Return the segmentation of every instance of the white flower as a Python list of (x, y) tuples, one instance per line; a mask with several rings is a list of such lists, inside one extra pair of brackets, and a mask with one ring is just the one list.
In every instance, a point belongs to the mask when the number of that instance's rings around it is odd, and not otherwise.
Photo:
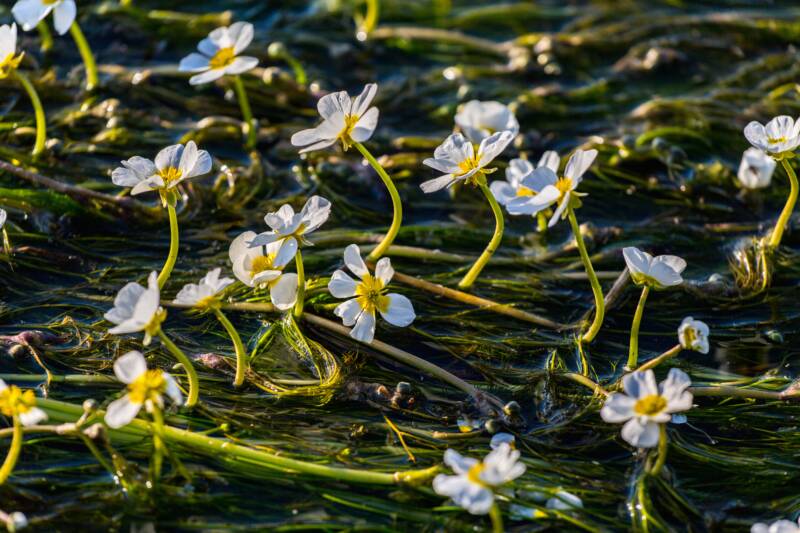
[(668, 287), (680, 285), (683, 281), (681, 274), (687, 266), (685, 260), (679, 257), (671, 255), (663, 255), (655, 257), (634, 247), (625, 247), (622, 252), (634, 283), (638, 285), (646, 285), (656, 289), (663, 289)]
[(24, 31), (29, 31), (36, 27), (51, 11), (53, 12), (54, 26), (59, 35), (63, 35), (68, 31), (75, 20), (76, 14), (76, 4), (74, 0), (18, 0), (12, 8), (12, 13), (17, 22), (21, 25)]
[(198, 149), (194, 141), (189, 141), (186, 145), (176, 144), (163, 149), (157, 155), (154, 162), (148, 159), (136, 156), (120, 163), (124, 166), (115, 169), (112, 174), (112, 182), (117, 185), (125, 187), (132, 187), (131, 194), (134, 195), (153, 190), (165, 191), (175, 187), (184, 180), (207, 174), (212, 169), (212, 159), (207, 151)]
[(456, 124), (468, 139), (474, 144), (478, 144), (488, 137), (498, 132), (509, 131), (512, 135), (512, 139), (519, 133), (519, 123), (509, 107), (497, 101), (484, 101), (472, 100), (461, 106), (455, 117)]
[(0, 208), (0, 228), (1, 230), (4, 226), (7, 220), (7, 213), (4, 209)]
[(220, 278), (221, 268), (217, 268), (208, 272), (201, 280), (199, 284), (186, 284), (178, 293), (174, 301), (177, 304), (187, 305), (201, 308), (218, 302), (216, 295), (235, 282), (230, 278)]
[(293, 273), (283, 274), (283, 268), (293, 259), (297, 249), (297, 242), (292, 245), (286, 245), (281, 241), (273, 242), (263, 247), (251, 247), (250, 242), (257, 236), (253, 231), (247, 231), (238, 236), (232, 243), (229, 250), (229, 256), (233, 266), (233, 273), (241, 282), (250, 287), (269, 287), (271, 301), (278, 309), (283, 310), (289, 309), (295, 304), (298, 282), (297, 275)]
[(47, 414), (41, 409), (36, 406), (36, 399), (34, 391), (30, 389), (23, 390), (14, 385), (9, 386), (0, 378), (0, 414), (9, 417), (18, 416), (20, 423), (24, 426), (30, 426), (35, 425), (47, 419)]
[(385, 257), (377, 261), (374, 278), (369, 272), (366, 265), (361, 257), (359, 247), (353, 243), (344, 250), (344, 262), (348, 269), (362, 280), (358, 283), (342, 270), (334, 271), (327, 288), (335, 298), (352, 298), (336, 306), (334, 315), (341, 317), (345, 326), (354, 326), (350, 332), (350, 337), (369, 344), (374, 338), (377, 310), (386, 321), (395, 326), (404, 327), (412, 323), (416, 317), (410, 299), (402, 295), (394, 293), (386, 294), (386, 288), (394, 274), (390, 259)]
[[(320, 196), (314, 196), (307, 200), (300, 213), (296, 213), (290, 204), (284, 204), (275, 212), (268, 213), (264, 218), (265, 222), (272, 230), (258, 235), (250, 242), (251, 247), (265, 246), (277, 242), (281, 242), (281, 248), (287, 247), (296, 251), (300, 244), (307, 245), (311, 244), (305, 239), (305, 235), (310, 234), (321, 226), (330, 217), (331, 204), (328, 200)], [(285, 253), (282, 249), (281, 256)], [(294, 252), (290, 258), (294, 258)]]
[(708, 339), (709, 331), (709, 327), (703, 322), (698, 320), (694, 320), (692, 316), (684, 318), (678, 330), (678, 336), (680, 344), (684, 349), (697, 351), (704, 354), (709, 353), (709, 343)]
[(29, 523), (26, 515), (20, 512), (12, 512), (8, 517), (7, 526), (8, 530), (12, 532), (27, 528)]
[(493, 436), (490, 441), (490, 448), (494, 450), (504, 443), (514, 448), (515, 444), (515, 439), (514, 435), (505, 432), (501, 432), (494, 435)]
[(114, 371), (118, 380), (127, 385), (128, 394), (114, 401), (108, 406), (105, 416), (105, 423), (112, 428), (120, 428), (130, 423), (137, 415), (144, 404), (148, 412), (152, 412), (154, 407), (163, 408), (162, 394), (166, 394), (177, 405), (182, 405), (183, 399), (181, 392), (175, 380), (170, 374), (159, 369), (148, 370), (144, 356), (139, 351), (130, 351), (118, 359), (114, 365)]
[(119, 291), (114, 301), (114, 307), (104, 314), (104, 318), (117, 325), (108, 331), (112, 334), (123, 334), (144, 331), (145, 335), (143, 343), (145, 346), (149, 344), (153, 335), (157, 334), (166, 315), (165, 311), (160, 306), (160, 294), (156, 272), (151, 272), (148, 278), (148, 285), (147, 289), (135, 282), (128, 283)]
[(738, 180), (743, 187), (750, 189), (756, 189), (768, 187), (770, 185), (772, 176), (776, 166), (776, 161), (759, 148), (751, 147), (744, 152), (742, 158), (738, 171)]
[(554, 226), (565, 212), (574, 196), (584, 196), (575, 190), (581, 182), (583, 175), (592, 164), (597, 155), (597, 149), (585, 150), (578, 149), (571, 156), (566, 166), (563, 177), (559, 178), (554, 170), (549, 166), (539, 166), (527, 177), (521, 181), (521, 185), (535, 194), (518, 196), (507, 203), (506, 207), (510, 215), (534, 215), (554, 204), (558, 204), (549, 222), (548, 227)]
[(760, 149), (765, 152), (776, 154), (792, 151), (800, 144), (800, 121), (796, 122), (792, 117), (783, 115), (774, 118), (768, 122), (765, 126), (756, 121), (751, 122), (744, 128), (744, 134), (748, 141), (755, 147)]
[(364, 142), (371, 137), (377, 125), (380, 111), (375, 107), (369, 107), (378, 89), (377, 84), (371, 83), (366, 85), (358, 97), (353, 98), (345, 91), (329, 94), (320, 99), (317, 107), (323, 121), (319, 126), (295, 133), (291, 138), (292, 146), (301, 147), (300, 153), (326, 148), (334, 144), (340, 139), (346, 151), (353, 142)]
[(237, 22), (228, 27), (220, 27), (209, 33), (208, 37), (199, 42), (197, 49), (201, 53), (193, 53), (182, 59), (179, 65), (179, 70), (183, 72), (200, 72), (190, 78), (189, 83), (193, 85), (205, 84), (216, 80), (226, 75), (237, 75), (252, 69), (258, 65), (258, 58), (246, 56), (237, 56), (250, 45), (254, 36), (254, 29), (252, 24), (245, 22)]
[(549, 509), (567, 511), (583, 507), (583, 502), (579, 497), (566, 491), (559, 490), (554, 497), (547, 500), (546, 507)]
[(434, 192), (450, 186), (461, 180), (467, 180), (475, 176), (474, 180), (483, 175), (494, 172), (495, 168), (486, 168), (507, 146), (513, 138), (513, 134), (507, 131), (503, 131), (494, 134), (481, 141), (476, 155), (474, 145), (460, 133), (452, 134), (435, 150), (433, 158), (428, 158), (423, 161), (424, 164), (446, 174), (437, 178), (423, 182), (420, 188), (427, 193)]
[(4, 25), (0, 26), (0, 79), (5, 79), (18, 67), (25, 53), (16, 54), (17, 36), (17, 27), (15, 23), (11, 25)]
[(691, 384), (689, 376), (679, 369), (671, 368), (666, 379), (657, 387), (653, 370), (639, 371), (626, 375), (623, 380), (624, 393), (613, 393), (608, 396), (600, 413), (603, 420), (612, 423), (625, 423), (621, 431), (622, 438), (633, 446), (643, 448), (655, 447), (659, 439), (659, 424), (670, 422), (673, 413), (689, 410), (692, 406), (693, 396), (687, 389)]
[(454, 476), (439, 474), (433, 479), (433, 489), (438, 494), (452, 498), (455, 503), (472, 514), (479, 515), (488, 513), (494, 501), (494, 494), (493, 489), (516, 479), (525, 472), (526, 466), (519, 462), (520, 452), (511, 448), (507, 443), (502, 443), (485, 457), (483, 462), (470, 458), (462, 456), (454, 450), (448, 449), (444, 455), (444, 462), (455, 472)]
[(796, 522), (785, 520), (779, 520), (771, 524), (759, 523), (754, 524), (751, 528), (751, 533), (800, 533), (800, 525)]
[[(506, 205), (514, 199), (518, 197), (527, 196), (534, 196), (536, 192), (522, 185), (522, 181), (533, 173), (535, 169), (531, 162), (525, 159), (512, 159), (505, 171), (506, 182), (500, 180), (492, 182), (490, 188), (497, 201), (502, 205)], [(553, 173), (557, 173), (560, 162), (558, 154), (553, 151), (547, 151), (542, 156), (536, 168), (545, 167), (549, 168)]]

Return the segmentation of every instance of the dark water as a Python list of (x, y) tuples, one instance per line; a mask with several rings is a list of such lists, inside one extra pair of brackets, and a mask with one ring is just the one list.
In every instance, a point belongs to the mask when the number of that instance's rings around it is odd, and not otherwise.
[[(215, 174), (188, 185), (181, 215), (181, 251), (164, 299), (214, 266), (228, 267), (228, 242), (246, 228), (261, 231), (263, 215), (288, 201), (299, 207), (307, 196), (319, 193), (334, 202), (333, 215), (304, 257), (311, 278), (328, 276), (339, 264), (343, 246), (373, 240), (390, 221), (389, 198), (376, 176), (355, 154), (328, 149), (302, 161), (288, 141), (291, 134), (316, 122), (315, 100), (325, 92), (379, 82), (380, 126), (368, 145), (397, 181), (407, 214), (397, 244), (477, 256), (494, 227), (488, 206), (476, 190), (424, 195), (417, 185), (434, 174), (420, 163), (451, 130), (456, 105), (471, 99), (494, 99), (513, 104), (523, 131), (502, 162), (523, 153), (535, 160), (547, 148), (565, 153), (579, 145), (594, 145), (601, 154), (581, 189), (588, 194), (577, 217), (595, 230), (589, 248), (607, 289), (624, 266), (620, 249), (629, 245), (687, 258), (686, 287), (650, 297), (640, 339), (642, 359), (674, 346), (676, 327), (689, 314), (712, 326), (712, 351), (707, 355), (684, 353), (674, 363), (702, 384), (757, 380), (780, 389), (798, 374), (798, 236), (788, 231), (770, 291), (746, 298), (735, 291), (727, 259), (739, 241), (769, 229), (787, 194), (785, 173), (778, 168), (770, 189), (743, 195), (734, 182), (747, 122), (800, 111), (797, 83), (800, 5), (789, 2), (556, 2), (512, 3), (383, 1), (376, 38), (358, 42), (350, 2), (134, 2), (136, 10), (120, 10), (112, 3), (79, 5), (80, 20), (101, 65), (102, 87), (91, 96), (82, 93), (80, 59), (69, 36), (57, 38), (55, 50), (42, 56), (35, 31), (22, 36), (29, 71), (47, 108), (53, 150), (33, 166), (43, 175), (117, 195), (108, 175), (120, 159), (138, 155), (151, 157), (165, 145), (193, 138), (217, 159)], [(560, 518), (506, 522), (508, 530), (608, 530), (747, 531), (754, 521), (790, 518), (798, 507), (798, 406), (791, 402), (699, 397), (686, 425), (672, 426), (666, 476), (646, 486), (645, 520), (627, 507), (641, 466), (614, 428), (602, 422), (588, 391), (547, 374), (548, 360), (563, 370), (579, 370), (579, 358), (568, 334), (559, 334), (399, 285), (414, 303), (419, 318), (407, 331), (379, 325), (377, 338), (414, 353), (521, 407), (525, 424), (514, 429), (529, 469), (515, 486), (534, 492), (566, 490), (581, 497), (585, 508)], [(0, 490), (3, 511), (24, 510), (36, 530), (125, 530), (153, 524), (157, 530), (228, 529), (423, 531), (487, 528), (489, 523), (448, 506), (427, 487), (415, 489), (365, 487), (224, 464), (186, 449), (176, 450), (192, 474), (191, 484), (171, 471), (156, 490), (143, 487), (150, 450), (148, 441), (119, 444), (139, 489), (126, 493), (75, 438), (28, 437), (16, 473)], [(341, 360), (344, 378), (329, 403), (318, 397), (277, 398), (254, 387), (233, 391), (228, 371), (202, 368), (202, 407), (169, 422), (313, 460), (357, 468), (391, 471), (414, 467), (383, 418), (417, 434), (405, 437), (420, 467), (437, 464), (448, 445), (476, 457), (488, 451), (488, 433), (448, 441), (432, 431), (458, 432), (456, 420), (470, 410), (463, 394), (377, 353), (306, 324), (302, 330)], [(140, 339), (108, 336), (102, 316), (118, 287), (160, 268), (168, 249), (167, 221), (115, 216), (50, 195), (7, 174), (0, 175), (0, 204), (10, 213), (11, 262), (0, 262), (0, 329), (4, 335), (37, 328), (61, 337), (39, 349), (48, 367), (56, 374), (110, 373), (115, 356), (140, 346)], [(583, 272), (565, 223), (539, 235), (526, 217), (508, 218), (503, 245), (473, 292), (566, 323), (580, 318), (593, 302), (587, 280), (563, 275)], [(248, 53), (259, 57), (263, 68), (245, 80), (261, 128), (257, 155), (240, 149), (237, 101), (223, 83), (194, 90), (174, 67), (209, 30), (238, 19), (256, 25), (256, 38)], [(592, 373), (611, 380), (621, 372), (638, 291), (628, 286), (588, 353)], [(32, 116), (23, 92), (3, 82), (0, 156), (27, 166)], [(190, 317), (172, 309), (165, 328), (188, 353), (232, 355), (232, 347), (213, 317)], [(396, 270), (453, 286), (470, 264), (392, 256)], [(108, 403), (119, 386), (52, 384), (49, 397), (77, 403), (88, 397)], [(308, 380), (289, 350), (278, 345), (260, 354), (256, 367)], [(412, 383), (414, 408), (403, 410), (359, 392), (400, 382)], [(230, 317), (252, 348), (275, 316), (232, 312)], [(270, 42), (281, 42), (307, 70), (309, 85), (298, 86), (286, 61), (267, 57)], [(494, 42), (416, 38), (406, 29), (438, 28)], [(1, 373), (40, 373), (32, 358), (1, 358)], [(322, 290), (311, 291), (309, 310), (330, 317), (334, 300)], [(147, 354), (164, 369), (173, 362), (156, 344)], [(169, 9), (194, 16), (183, 18), (150, 10)], [(714, 273), (723, 276), (718, 284), (705, 283)], [(199, 16), (228, 9), (229, 16)]]

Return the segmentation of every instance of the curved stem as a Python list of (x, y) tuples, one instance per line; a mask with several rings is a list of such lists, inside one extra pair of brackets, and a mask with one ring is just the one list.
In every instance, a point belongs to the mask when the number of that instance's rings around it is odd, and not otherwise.
[(582, 340), (586, 342), (590, 342), (595, 338), (601, 327), (604, 319), (605, 305), (603, 292), (587, 251), (573, 208), (570, 206), (568, 209), (568, 216), (573, 233), (575, 237), (578, 249), (587, 274), (589, 278), (595, 301), (595, 314), (594, 319), (590, 327), (583, 335)]
[(647, 297), (649, 293), (650, 288), (646, 285), (643, 289), (636, 309), (631, 328), (631, 333), (629, 349), (629, 355), (625, 369), (630, 371), (636, 367), (638, 359), (638, 342), (639, 330)]
[(40, 46), (41, 52), (47, 52), (52, 49), (54, 43), (52, 33), (44, 20), (41, 20), (37, 25), (37, 29), (39, 33), (41, 42)]
[(18, 416), (13, 416), (13, 434), (11, 444), (5, 460), (0, 470), (0, 485), (2, 485), (8, 478), (14, 469), (20, 454), (23, 440), (23, 427)]
[(164, 420), (160, 408), (153, 404), (151, 414), (153, 421), (152, 427), (153, 449), (150, 477), (153, 484), (157, 483), (160, 479), (161, 475), (165, 446), (163, 437), (164, 427)]
[(459, 283), (459, 288), (464, 289), (470, 288), (482, 270), (491, 258), (493, 254), (499, 246), (503, 235), (504, 225), (504, 219), (501, 209), (488, 186), (484, 183), (479, 183), (479, 187), (486, 197), (492, 209), (495, 219), (495, 230), (492, 238), (486, 248), (467, 273)]
[(305, 289), (305, 281), (304, 268), (302, 256), (299, 247), (295, 256), (296, 269), (298, 278), (297, 298), (294, 309), (294, 316), (298, 318), (302, 316), (304, 307)]
[(236, 75), (234, 78), (234, 86), (244, 122), (246, 125), (246, 138), (245, 147), (249, 150), (255, 148), (257, 140), (256, 135), (257, 133), (249, 101), (245, 88), (240, 76)]
[(35, 113), (36, 135), (35, 144), (31, 154), (34, 158), (41, 154), (45, 148), (46, 134), (46, 122), (45, 113), (40, 99), (33, 85), (26, 75), (14, 69), (14, 75), (28, 95)]
[(86, 73), (86, 90), (91, 91), (98, 85), (98, 74), (95, 59), (92, 51), (85, 37), (76, 20), (70, 27), (70, 32), (77, 46), (85, 67)]
[(393, 242), (402, 224), (402, 205), (400, 196), (392, 180), (380, 164), (370, 152), (359, 142), (352, 143), (378, 174), (389, 192), (392, 201), (393, 209), (393, 218), (391, 226), (377, 247), (369, 254), (367, 259), (373, 261), (378, 259), (384, 255)]
[(236, 357), (236, 372), (233, 386), (238, 387), (242, 385), (244, 381), (245, 373), (247, 369), (247, 355), (240, 336), (237, 330), (218, 307), (214, 312), (217, 318), (226, 330), (234, 345)]
[(787, 159), (782, 159), (781, 163), (788, 176), (790, 183), (790, 194), (772, 233), (769, 240), (769, 247), (774, 248), (779, 247), (783, 233), (790, 220), (795, 205), (797, 201), (800, 188), (797, 177), (793, 169)]
[(168, 202), (167, 207), (170, 225), (170, 247), (167, 259), (158, 277), (158, 281), (159, 289), (162, 289), (170, 276), (177, 258), (179, 242), (179, 236), (177, 214), (174, 205)]
[(666, 424), (659, 424), (659, 432), (658, 455), (656, 463), (653, 466), (649, 473), (654, 476), (658, 475), (664, 466), (666, 460), (668, 447), (668, 440), (666, 428)]
[(162, 330), (159, 330), (158, 335), (162, 343), (183, 366), (186, 372), (189, 383), (189, 388), (185, 407), (192, 407), (196, 405), (199, 397), (199, 382), (197, 373), (193, 365), (187, 356), (166, 336)]
[(501, 511), (497, 503), (493, 503), (490, 509), (489, 513), (492, 525), (492, 533), (503, 533), (504, 529)]

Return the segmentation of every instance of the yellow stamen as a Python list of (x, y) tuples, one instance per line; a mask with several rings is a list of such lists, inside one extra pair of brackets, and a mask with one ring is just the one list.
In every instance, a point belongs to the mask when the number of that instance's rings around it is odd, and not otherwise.
[(344, 119), (345, 124), (343, 128), (339, 133), (338, 138), (342, 141), (343, 147), (346, 151), (352, 143), (352, 134), (355, 127), (360, 117), (355, 115), (347, 114)]
[(786, 142), (787, 138), (785, 136), (781, 136), (776, 138), (768, 137), (768, 142), (772, 144), (777, 143), (781, 143)]
[(36, 400), (34, 392), (30, 389), (24, 391), (15, 385), (11, 385), (0, 392), (0, 412), (5, 416), (10, 417), (26, 413), (36, 405)]
[(537, 192), (533, 190), (523, 186), (521, 186), (517, 189), (516, 194), (517, 197), (530, 196), (534, 196), (538, 193)]
[(361, 308), (367, 312), (374, 313), (376, 309), (384, 314), (388, 310), (390, 299), (384, 294), (385, 288), (383, 281), (367, 273), (356, 288), (357, 300)]
[(251, 278), (267, 270), (274, 270), (273, 263), (275, 255), (270, 254), (266, 255), (261, 255), (252, 259), (250, 270)]
[(661, 396), (657, 394), (653, 394), (640, 399), (634, 404), (634, 411), (639, 415), (653, 416), (662, 412), (667, 406), (667, 401)]
[(164, 377), (163, 372), (159, 369), (152, 369), (145, 372), (128, 385), (129, 397), (131, 402), (140, 404), (148, 400), (158, 403), (161, 395), (166, 391), (167, 383)]
[(487, 487), (487, 485), (480, 477), (480, 475), (485, 468), (484, 464), (479, 462), (470, 468), (467, 474), (467, 479), (471, 482), (475, 484), (479, 485), (483, 487)]
[(555, 184), (555, 187), (559, 190), (560, 194), (560, 199), (568, 192), (572, 189), (572, 180), (567, 177), (559, 178)]
[(163, 180), (166, 188), (171, 183), (180, 180), (182, 173), (180, 169), (173, 167), (169, 167), (165, 169), (160, 171), (159, 170), (159, 175)]
[(218, 50), (215, 54), (209, 61), (209, 65), (212, 69), (216, 69), (223, 68), (231, 64), (235, 59), (235, 53), (233, 47), (226, 47)]
[(24, 52), (16, 55), (12, 52), (0, 61), (0, 79), (4, 79), (8, 77), (14, 70), (16, 70), (23, 58)]

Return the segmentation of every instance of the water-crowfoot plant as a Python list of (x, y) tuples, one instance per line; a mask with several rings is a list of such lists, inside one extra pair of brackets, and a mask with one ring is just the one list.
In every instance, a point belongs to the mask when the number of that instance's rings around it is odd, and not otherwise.
[(246, 22), (237, 22), (228, 27), (217, 28), (197, 45), (198, 53), (191, 53), (180, 61), (179, 70), (183, 72), (196, 72), (189, 80), (190, 85), (200, 85), (212, 82), (228, 75), (232, 76), (235, 90), (245, 126), (246, 149), (254, 149), (257, 142), (257, 127), (245, 88), (240, 75), (258, 66), (258, 58), (240, 55), (251, 43), (254, 37), (254, 26)]
[[(560, 160), (558, 154), (553, 151), (546, 151), (541, 157), (535, 168), (529, 160), (519, 158), (511, 160), (505, 172), (506, 181), (496, 180), (491, 183), (490, 188), (496, 199), (501, 205), (506, 206), (513, 200), (521, 196), (533, 196), (536, 192), (522, 185), (522, 181), (533, 173), (536, 167), (547, 167), (555, 173), (559, 171)], [(552, 215), (552, 210), (548, 208), (536, 212), (538, 231), (547, 229), (548, 221)]]
[[(18, 0), (12, 8), (13, 15), (24, 31), (29, 31), (36, 27), (52, 12), (55, 30), (60, 35), (64, 35), (68, 30), (71, 34), (83, 60), (86, 73), (86, 80), (85, 87), (87, 91), (91, 91), (97, 86), (99, 79), (94, 55), (76, 19), (77, 9), (75, 0)], [(49, 35), (49, 30), (48, 32), (42, 35)]]
[(123, 334), (145, 332), (143, 343), (147, 347), (154, 336), (158, 336), (162, 343), (181, 364), (186, 372), (189, 383), (189, 389), (186, 407), (193, 407), (197, 402), (199, 395), (199, 381), (195, 368), (189, 359), (164, 333), (161, 326), (166, 318), (166, 312), (160, 305), (160, 293), (155, 271), (148, 276), (148, 288), (144, 287), (135, 282), (128, 283), (119, 291), (114, 301), (114, 307), (104, 314), (104, 318), (117, 326), (108, 330), (112, 334)]
[(297, 272), (297, 280), (296, 301), (294, 313), (297, 318), (303, 314), (305, 295), (305, 276), (300, 245), (309, 245), (313, 244), (305, 238), (326, 222), (330, 215), (331, 203), (320, 195), (309, 198), (299, 213), (296, 213), (290, 204), (284, 204), (275, 212), (268, 213), (264, 218), (265, 222), (272, 230), (260, 233), (252, 239), (248, 246), (255, 248), (269, 246), (278, 243), (279, 247), (275, 255), (281, 259), (287, 257), (294, 258)]
[(603, 323), (605, 312), (605, 304), (602, 288), (593, 267), (574, 211), (581, 206), (581, 197), (586, 195), (576, 190), (583, 178), (583, 174), (587, 171), (597, 156), (597, 149), (586, 150), (577, 149), (568, 161), (563, 176), (559, 178), (556, 172), (558, 167), (557, 156), (551, 156), (541, 164), (528, 175), (522, 178), (515, 197), (507, 200), (506, 207), (510, 215), (536, 215), (552, 205), (557, 205), (547, 225), (552, 228), (561, 218), (568, 217), (584, 267), (589, 278), (595, 301), (595, 315), (591, 324), (581, 337), (583, 341), (590, 342), (596, 337)]
[(352, 328), (349, 333), (352, 338), (368, 344), (373, 342), (376, 324), (376, 311), (389, 323), (398, 327), (405, 327), (411, 324), (416, 317), (411, 301), (405, 296), (395, 293), (386, 293), (388, 285), (394, 274), (390, 258), (381, 258), (376, 264), (374, 277), (369, 271), (361, 256), (359, 247), (352, 243), (344, 250), (344, 262), (347, 268), (362, 281), (356, 282), (344, 270), (336, 270), (331, 277), (328, 287), (331, 294), (337, 298), (351, 298), (335, 307), (334, 314), (342, 319), (344, 325)]
[(163, 288), (170, 276), (177, 258), (179, 243), (179, 235), (176, 205), (179, 196), (177, 186), (185, 180), (201, 176), (210, 172), (212, 167), (212, 159), (207, 151), (198, 149), (193, 140), (184, 145), (180, 144), (170, 146), (160, 151), (154, 161), (138, 156), (121, 162), (122, 167), (117, 167), (112, 173), (112, 182), (118, 186), (131, 187), (131, 194), (135, 195), (150, 191), (158, 191), (162, 205), (167, 209), (170, 225), (170, 247), (167, 259), (158, 277), (159, 288)]
[(506, 442), (502, 442), (481, 461), (463, 456), (451, 449), (445, 450), (444, 463), (451, 468), (456, 475), (438, 474), (433, 481), (433, 489), (437, 494), (450, 497), (456, 504), (475, 516), (489, 514), (492, 522), (493, 532), (498, 533), (503, 532), (502, 514), (495, 501), (495, 490), (523, 475), (527, 467), (519, 461), (520, 452), (514, 449)]
[(359, 96), (352, 97), (345, 91), (329, 94), (320, 99), (317, 106), (318, 111), (323, 120), (319, 126), (295, 133), (290, 140), (293, 145), (301, 148), (300, 153), (327, 148), (340, 141), (345, 152), (353, 145), (373, 168), (382, 180), (390, 195), (393, 207), (393, 216), (392, 223), (378, 246), (369, 254), (368, 259), (376, 260), (386, 253), (394, 240), (402, 224), (402, 202), (395, 185), (380, 163), (362, 143), (370, 139), (376, 129), (379, 116), (378, 107), (370, 107), (378, 88), (376, 83), (366, 85)]
[(35, 88), (27, 76), (19, 71), (18, 68), (24, 56), (24, 52), (16, 54), (17, 40), (17, 28), (16, 24), (0, 26), (0, 80), (10, 77), (14, 77), (27, 93), (34, 111), (36, 127), (36, 136), (32, 154), (34, 158), (41, 154), (45, 148), (46, 132), (46, 121), (44, 109)]
[(160, 478), (162, 460), (165, 452), (163, 408), (164, 408), (163, 395), (167, 395), (175, 405), (180, 406), (183, 402), (183, 396), (175, 380), (170, 374), (159, 369), (148, 369), (144, 356), (139, 351), (129, 351), (114, 362), (114, 372), (118, 380), (127, 386), (125, 395), (109, 404), (104, 419), (108, 426), (115, 429), (128, 425), (138, 414), (143, 406), (152, 419), (153, 453), (151, 467), (151, 478), (154, 483)]
[(689, 410), (692, 406), (693, 398), (692, 393), (687, 390), (691, 384), (689, 376), (679, 369), (671, 368), (665, 381), (657, 385), (653, 370), (639, 371), (628, 374), (623, 378), (624, 393), (611, 393), (606, 399), (600, 413), (603, 420), (610, 423), (624, 423), (621, 433), (622, 438), (636, 448), (653, 448), (658, 446), (658, 455), (656, 463), (649, 469), (650, 474), (657, 475), (665, 463), (668, 443), (667, 439), (666, 424), (672, 420), (673, 414)]
[(793, 118), (785, 115), (773, 118), (765, 126), (755, 121), (749, 123), (744, 130), (745, 137), (753, 146), (769, 154), (776, 161), (780, 161), (790, 181), (790, 192), (785, 205), (768, 239), (768, 248), (775, 249), (780, 245), (784, 231), (789, 223), (800, 189), (796, 174), (789, 161), (795, 157), (795, 151), (800, 144), (800, 121), (795, 122)]
[(656, 290), (662, 290), (679, 285), (684, 282), (681, 276), (687, 265), (684, 259), (671, 255), (663, 255), (655, 257), (634, 247), (625, 247), (622, 252), (633, 282), (638, 286), (642, 286), (642, 291), (632, 323), (628, 358), (626, 366), (626, 370), (632, 370), (636, 367), (638, 359), (638, 342), (639, 330), (647, 298), (651, 289)]
[(196, 284), (191, 283), (184, 286), (175, 297), (174, 302), (176, 304), (187, 306), (200, 312), (212, 312), (223, 326), (230, 337), (234, 347), (236, 359), (236, 371), (233, 385), (239, 387), (243, 384), (247, 367), (247, 355), (239, 333), (221, 309), (220, 295), (227, 287), (235, 282), (232, 278), (220, 278), (221, 268), (217, 268), (210, 271)]
[(752, 525), (751, 529), (751, 533), (800, 533), (800, 519), (798, 522), (782, 519), (770, 524), (764, 523), (757, 523)]
[(13, 471), (21, 451), (23, 438), (23, 427), (35, 425), (47, 418), (47, 414), (37, 406), (37, 401), (33, 390), (23, 390), (14, 385), (8, 385), (0, 378), (0, 414), (12, 420), (13, 431), (11, 444), (0, 470), (0, 486), (6, 481)]
[(257, 236), (255, 232), (248, 231), (239, 235), (232, 243), (229, 249), (229, 256), (234, 274), (241, 282), (250, 287), (259, 288), (267, 288), (270, 293), (270, 298), (273, 305), (280, 310), (285, 311), (295, 306), (299, 284), (299, 276), (294, 273), (284, 273), (283, 269), (295, 256), (297, 252), (297, 241), (292, 245), (279, 240), (262, 246), (251, 247), (251, 243)]
[(760, 148), (750, 147), (743, 154), (737, 174), (738, 181), (743, 188), (750, 189), (756, 189), (765, 188), (770, 185), (773, 173), (777, 162)]
[(504, 220), (502, 211), (488, 185), (486, 175), (497, 170), (488, 166), (508, 145), (513, 140), (514, 134), (508, 131), (501, 131), (493, 134), (482, 140), (477, 148), (460, 133), (450, 135), (434, 152), (434, 157), (425, 159), (423, 164), (446, 174), (437, 178), (423, 182), (420, 186), (425, 193), (432, 193), (459, 183), (468, 183), (481, 189), (490, 205), (495, 218), (495, 231), (487, 247), (458, 284), (461, 289), (470, 288), (501, 243), (504, 227)]
[(507, 131), (512, 134), (512, 139), (517, 136), (520, 128), (519, 123), (514, 114), (508, 106), (496, 101), (483, 101), (473, 100), (461, 105), (454, 118), (455, 123), (459, 130), (474, 144), (479, 144), (485, 139), (498, 132)]
[(707, 354), (710, 348), (708, 339), (709, 333), (709, 329), (708, 325), (701, 321), (695, 319), (690, 316), (684, 318), (678, 330), (678, 336), (681, 347), (688, 350), (696, 351), (703, 354)]

